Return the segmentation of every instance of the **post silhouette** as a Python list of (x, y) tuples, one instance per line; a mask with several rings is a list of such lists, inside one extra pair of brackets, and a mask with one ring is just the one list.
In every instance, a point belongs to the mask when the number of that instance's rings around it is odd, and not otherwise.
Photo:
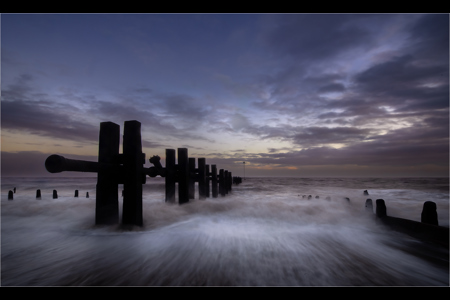
[(206, 163), (205, 158), (198, 158), (198, 183), (199, 195), (199, 199), (205, 199), (206, 197), (206, 191), (205, 193), (206, 187), (206, 166), (205, 168)]
[(179, 204), (181, 204), (189, 202), (189, 169), (188, 152), (188, 148), (178, 148), (178, 188)]
[(97, 172), (96, 198), (96, 224), (113, 224), (118, 223), (119, 218), (118, 213), (118, 184), (124, 184), (122, 224), (143, 226), (142, 211), (142, 185), (146, 180), (146, 175), (152, 176), (154, 169), (144, 169), (145, 156), (142, 152), (141, 137), (140, 131), (141, 127), (140, 121), (132, 121), (125, 121), (123, 140), (123, 154), (119, 154), (120, 126), (111, 122), (103, 122), (100, 124), (99, 143), (99, 153), (98, 162), (94, 162), (68, 159), (58, 155), (52, 155), (48, 157), (45, 163), (46, 170), (52, 173), (57, 173), (65, 171), (90, 172)]
[(211, 189), (213, 199), (218, 197), (218, 179), (217, 166), (215, 165), (211, 165)]
[(97, 174), (96, 197), (96, 204), (95, 223), (99, 225), (102, 224), (107, 225), (119, 223), (119, 209), (118, 194), (119, 176), (117, 168), (119, 161), (120, 133), (120, 125), (110, 122), (100, 122), (99, 143), (98, 155)]
[(175, 202), (175, 150), (173, 149), (166, 149), (166, 169), (165, 186), (165, 190), (166, 194), (165, 201), (171, 203)]
[(123, 145), (123, 153), (124, 179), (124, 197), (123, 206), (122, 223), (126, 225), (136, 225), (141, 226), (143, 225), (142, 206), (142, 184), (144, 184), (146, 180), (145, 174), (143, 168), (143, 164), (145, 164), (145, 155), (142, 151), (141, 136), (141, 123), (137, 121), (126, 121), (124, 126)]
[(190, 173), (189, 180), (189, 199), (195, 199), (195, 185), (196, 177), (195, 158), (189, 158), (189, 175)]

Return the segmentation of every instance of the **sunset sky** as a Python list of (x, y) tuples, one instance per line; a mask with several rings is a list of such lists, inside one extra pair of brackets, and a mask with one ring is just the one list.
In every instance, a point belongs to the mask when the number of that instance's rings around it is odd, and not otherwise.
[(119, 124), (123, 133), (124, 120), (139, 120), (142, 124), (143, 151), (147, 158), (160, 155), (164, 166), (165, 148), (188, 148), (189, 157), (205, 157), (207, 163), (232, 171), (235, 176), (243, 176), (243, 160), (247, 176), (449, 176), (449, 14), (1, 14), (1, 176), (50, 176), (44, 166), (45, 159), (53, 153), (76, 159), (97, 161), (99, 124), (107, 120)]

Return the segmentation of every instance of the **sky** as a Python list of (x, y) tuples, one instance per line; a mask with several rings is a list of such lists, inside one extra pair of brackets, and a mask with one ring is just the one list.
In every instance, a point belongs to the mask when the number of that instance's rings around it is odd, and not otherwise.
[(45, 169), (44, 160), (53, 153), (69, 158), (97, 161), (100, 122), (110, 121), (120, 125), (122, 134), (124, 121), (135, 120), (141, 122), (142, 145), (147, 161), (145, 167), (153, 166), (147, 160), (154, 155), (160, 155), (165, 166), (165, 149), (188, 148), (189, 157), (206, 158), (206, 163), (231, 171), (234, 176), (357, 177), (402, 176), (449, 176), (449, 14), (1, 14), (1, 176), (77, 176), (84, 173), (49, 174)]

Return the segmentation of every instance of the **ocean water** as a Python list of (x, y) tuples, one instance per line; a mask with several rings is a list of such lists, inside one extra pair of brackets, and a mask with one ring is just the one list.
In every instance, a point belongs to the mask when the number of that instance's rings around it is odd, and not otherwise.
[[(195, 199), (184, 205), (164, 203), (164, 178), (147, 178), (143, 193), (144, 226), (124, 229), (119, 225), (95, 226), (95, 190), (96, 178), (1, 178), (1, 285), (6, 286), (360, 286), (449, 286), (448, 249), (428, 244), (401, 233), (392, 231), (375, 221), (374, 215), (365, 209), (365, 199), (385, 199), (388, 215), (419, 221), (423, 203), (428, 200), (437, 202), (439, 225), (449, 227), (449, 178), (246, 178), (241, 185), (235, 185), (227, 196), (202, 200)], [(7, 195), (15, 186), (14, 200), (8, 200)], [(41, 190), (42, 200), (35, 199), (37, 189)], [(58, 191), (58, 199), (51, 199), (54, 188)], [(79, 190), (79, 198), (74, 197), (75, 188)], [(369, 192), (368, 197), (363, 194), (364, 190)]]

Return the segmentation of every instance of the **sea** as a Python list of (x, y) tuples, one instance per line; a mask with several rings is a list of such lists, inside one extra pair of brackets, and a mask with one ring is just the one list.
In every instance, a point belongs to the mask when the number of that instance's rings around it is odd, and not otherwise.
[[(390, 229), (375, 219), (375, 199), (385, 199), (388, 216), (420, 221), (424, 201), (436, 202), (439, 226), (449, 227), (449, 178), (315, 178), (247, 177), (224, 196), (199, 199), (197, 190), (195, 198), (184, 204), (165, 202), (164, 177), (148, 178), (143, 187), (143, 210), (144, 226), (126, 227), (119, 225), (95, 225), (95, 177), (60, 177), (25, 178), (13, 177), (1, 179), (1, 286), (256, 286), (449, 286), (449, 256), (448, 249)], [(373, 210), (366, 210), (365, 203), (367, 199), (373, 199)], [(12, 201), (8, 199), (8, 192), (16, 188)], [(121, 184), (118, 191), (120, 208), (122, 204)], [(41, 199), (36, 199), (36, 189), (41, 189)], [(53, 199), (53, 190), (57, 190), (58, 198)], [(75, 190), (79, 190), (79, 197), (74, 196)]]

